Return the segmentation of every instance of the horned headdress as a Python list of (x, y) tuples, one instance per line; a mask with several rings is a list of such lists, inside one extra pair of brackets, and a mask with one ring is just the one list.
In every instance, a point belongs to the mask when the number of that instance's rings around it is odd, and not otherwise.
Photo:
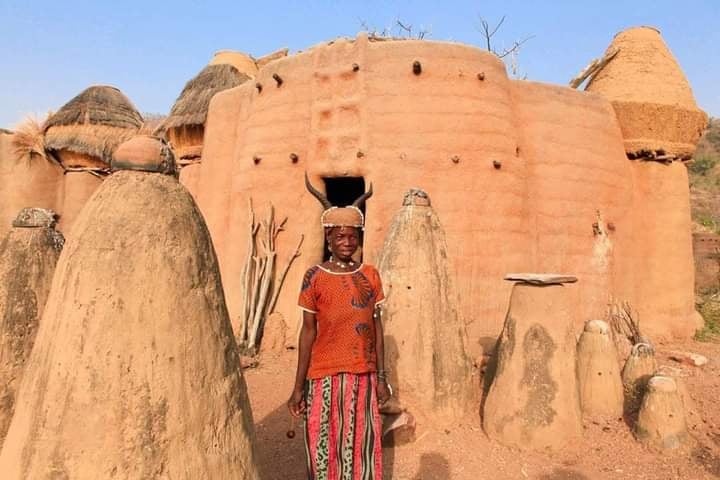
[(344, 227), (349, 227), (364, 228), (364, 216), (360, 208), (363, 203), (373, 195), (372, 182), (370, 185), (368, 191), (364, 193), (354, 201), (351, 205), (344, 207), (333, 206), (326, 196), (312, 186), (308, 178), (307, 173), (305, 173), (305, 180), (306, 186), (309, 192), (318, 199), (324, 209), (321, 218), (321, 223), (323, 227), (327, 228), (339, 226)]

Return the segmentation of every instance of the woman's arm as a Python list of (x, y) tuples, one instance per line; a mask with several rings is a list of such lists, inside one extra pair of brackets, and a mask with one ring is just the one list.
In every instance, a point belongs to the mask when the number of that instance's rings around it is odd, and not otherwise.
[(390, 397), (390, 392), (388, 387), (386, 375), (387, 375), (384, 364), (384, 335), (382, 323), (382, 309), (380, 305), (376, 305), (373, 314), (375, 330), (376, 365), (378, 373), (377, 393), (378, 403), (381, 405), (385, 403)]
[(294, 417), (298, 417), (304, 413), (306, 408), (304, 397), (304, 385), (309, 367), (312, 347), (317, 334), (315, 314), (307, 311), (303, 311), (303, 323), (300, 334), (298, 349), (298, 359), (295, 383), (291, 396), (287, 403), (290, 412)]

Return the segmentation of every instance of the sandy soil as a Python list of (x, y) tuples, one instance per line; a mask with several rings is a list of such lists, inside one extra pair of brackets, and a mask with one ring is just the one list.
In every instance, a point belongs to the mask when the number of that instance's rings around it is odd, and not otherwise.
[[(658, 363), (680, 369), (697, 411), (689, 416), (693, 443), (681, 451), (669, 453), (651, 452), (635, 441), (628, 423), (631, 419), (584, 419), (584, 440), (556, 454), (530, 453), (507, 448), (488, 440), (482, 430), (479, 417), (469, 418), (462, 424), (440, 424), (419, 416), (415, 443), (384, 449), (385, 480), (486, 479), (587, 480), (592, 479), (720, 479), (720, 403), (717, 399), (720, 392), (720, 344), (691, 342), (682, 344), (658, 345)], [(285, 437), (292, 421), (284, 405), (292, 386), (296, 352), (290, 351), (278, 356), (263, 355), (257, 368), (245, 370), (254, 415), (259, 468), (263, 479), (305, 480), (305, 458), (301, 427), (296, 428), (298, 434), (293, 440)], [(667, 353), (673, 349), (700, 353), (708, 357), (710, 363), (700, 368), (680, 364), (668, 358)]]

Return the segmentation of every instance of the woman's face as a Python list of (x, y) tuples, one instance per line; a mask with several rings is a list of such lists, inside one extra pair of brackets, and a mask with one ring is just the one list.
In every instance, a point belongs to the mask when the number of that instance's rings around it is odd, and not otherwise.
[(352, 256), (358, 248), (359, 244), (359, 233), (357, 228), (351, 227), (334, 227), (329, 229), (327, 235), (327, 240), (330, 247), (330, 251), (341, 260), (350, 260)]

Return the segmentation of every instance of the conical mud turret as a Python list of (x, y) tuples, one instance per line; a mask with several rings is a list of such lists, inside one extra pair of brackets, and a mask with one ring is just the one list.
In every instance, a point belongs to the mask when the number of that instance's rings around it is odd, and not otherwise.
[(387, 291), (384, 318), (386, 361), (390, 371), (391, 383), (395, 385), (400, 402), (417, 401), (430, 412), (459, 416), (475, 408), (474, 400), (476, 396), (471, 375), (471, 366), (465, 350), (466, 337), (465, 328), (458, 310), (456, 294), (451, 281), (444, 232), (426, 194), (418, 189), (406, 193), (404, 205), (396, 215), (388, 232), (378, 264)]
[(53, 211), (37, 208), (24, 208), (13, 222), (11, 229), (0, 243), (0, 448), (14, 413), (15, 398), (22, 378), (26, 362), (33, 346), (39, 323), (50, 289), (54, 271), (63, 243), (63, 236), (55, 230), (56, 215)]
[(589, 83), (586, 90), (601, 94), (612, 102), (622, 129), (626, 151), (632, 157), (665, 157), (689, 158), (694, 152), (698, 141), (707, 123), (707, 116), (698, 108), (689, 84), (683, 72), (662, 38), (659, 31), (651, 27), (634, 27), (619, 33), (608, 48), (607, 53), (618, 51), (615, 56)]
[[(204, 221), (190, 195), (172, 175), (122, 170), (107, 178), (83, 209), (59, 260), (51, 291), (19, 394), (14, 415), (0, 459), (4, 479), (47, 478), (95, 479), (104, 478), (257, 479), (252, 450), (252, 417), (222, 290), (216, 257)], [(126, 165), (162, 165), (168, 149), (163, 145), (161, 158), (122, 158)], [(125, 148), (126, 152), (148, 152), (145, 148)]]

